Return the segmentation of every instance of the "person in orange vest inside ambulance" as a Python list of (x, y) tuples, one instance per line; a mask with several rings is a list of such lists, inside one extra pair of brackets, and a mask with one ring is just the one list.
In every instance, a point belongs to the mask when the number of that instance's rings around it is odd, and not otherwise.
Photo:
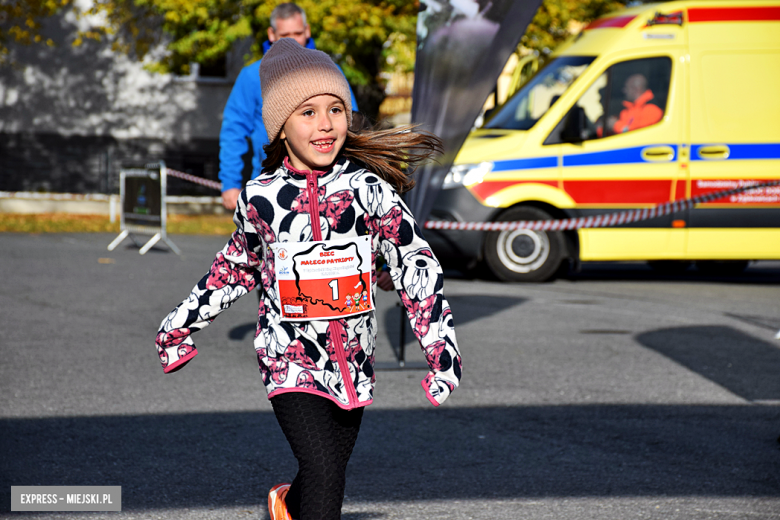
[(607, 127), (615, 134), (628, 132), (657, 123), (663, 116), (663, 110), (657, 106), (649, 103), (654, 97), (652, 91), (647, 88), (647, 79), (644, 75), (637, 73), (628, 77), (623, 88), (623, 92), (626, 98), (623, 104), (625, 108), (620, 112), (619, 117), (611, 116), (607, 119)]

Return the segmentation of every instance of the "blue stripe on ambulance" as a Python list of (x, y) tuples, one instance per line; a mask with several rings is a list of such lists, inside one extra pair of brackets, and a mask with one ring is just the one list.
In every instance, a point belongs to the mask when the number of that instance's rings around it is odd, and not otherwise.
[(492, 171), (503, 171), (529, 169), (554, 168), (558, 166), (558, 158), (553, 156), (554, 157), (547, 157), (520, 159), (504, 160), (495, 161), (494, 166)]
[[(563, 155), (563, 167), (590, 166), (622, 164), (652, 163), (642, 157), (642, 151), (648, 147), (668, 146), (674, 150), (674, 156), (669, 162), (677, 160), (678, 146), (674, 145), (655, 144), (642, 146), (578, 154)], [(771, 159), (780, 159), (780, 143), (767, 143), (765, 144), (725, 144), (729, 149), (728, 160)], [(493, 171), (503, 171), (550, 168), (557, 167), (557, 157), (551, 156), (520, 159), (502, 160), (495, 161)], [(698, 150), (705, 146), (717, 146), (697, 144), (691, 146), (691, 160), (703, 160), (698, 155)]]
[(737, 144), (716, 143), (712, 144), (700, 144), (692, 145), (691, 160), (694, 161), (708, 160), (710, 161), (718, 159), (702, 159), (699, 155), (699, 148), (711, 146), (727, 146), (729, 150), (729, 154), (727, 159), (719, 159), (722, 160), (743, 160), (780, 159), (780, 144), (776, 143), (748, 144)]
[(663, 146), (668, 146), (674, 150), (674, 157), (669, 162), (677, 160), (677, 145), (655, 144), (614, 150), (569, 155), (563, 156), (563, 166), (590, 166), (620, 164), (643, 163), (651, 163), (642, 157), (642, 151), (648, 148), (653, 148)]
[[(677, 145), (649, 145), (645, 146), (589, 153), (565, 155), (563, 159), (563, 166), (587, 166), (616, 164), (651, 163), (642, 157), (641, 152), (648, 147), (663, 146), (669, 146), (674, 149), (675, 155), (671, 161), (677, 160)], [(557, 167), (557, 156), (521, 159), (503, 160), (495, 161), (493, 171), (502, 171), (549, 168)]]

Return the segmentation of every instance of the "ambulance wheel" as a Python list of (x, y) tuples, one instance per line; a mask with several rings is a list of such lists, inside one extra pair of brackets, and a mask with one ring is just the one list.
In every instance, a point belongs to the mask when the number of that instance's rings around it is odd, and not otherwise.
[[(542, 282), (552, 277), (556, 272), (562, 260), (565, 247), (564, 237), (561, 232), (541, 232), (523, 229), (518, 230), (489, 232), (486, 237), (484, 255), (487, 266), (499, 280), (511, 282)], [(522, 206), (509, 209), (499, 217), (497, 221), (550, 220), (551, 216), (543, 210), (528, 206)]]
[(696, 265), (699, 272), (705, 275), (714, 276), (732, 276), (740, 274), (747, 268), (749, 261), (711, 261), (697, 261)]

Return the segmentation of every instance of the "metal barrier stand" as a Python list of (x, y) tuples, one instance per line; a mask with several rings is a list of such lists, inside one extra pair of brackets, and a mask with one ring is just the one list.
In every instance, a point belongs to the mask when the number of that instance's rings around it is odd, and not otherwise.
[[(144, 168), (123, 168), (120, 172), (120, 233), (106, 248), (112, 252), (124, 239), (129, 237), (139, 248), (139, 254), (144, 255), (157, 243), (163, 241), (176, 255), (181, 255), (181, 251), (167, 236), (167, 207), (166, 203), (167, 185), (167, 169), (164, 162), (146, 164)], [(150, 239), (142, 245), (135, 239), (134, 235), (152, 235)]]

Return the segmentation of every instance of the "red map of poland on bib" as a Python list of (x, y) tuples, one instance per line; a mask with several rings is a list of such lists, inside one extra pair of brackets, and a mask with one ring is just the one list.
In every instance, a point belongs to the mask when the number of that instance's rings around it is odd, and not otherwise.
[(367, 236), (316, 242), (290, 242), (270, 244), (275, 257), (276, 281), (283, 321), (296, 321), (340, 318), (373, 310), (371, 290), (371, 237)]

